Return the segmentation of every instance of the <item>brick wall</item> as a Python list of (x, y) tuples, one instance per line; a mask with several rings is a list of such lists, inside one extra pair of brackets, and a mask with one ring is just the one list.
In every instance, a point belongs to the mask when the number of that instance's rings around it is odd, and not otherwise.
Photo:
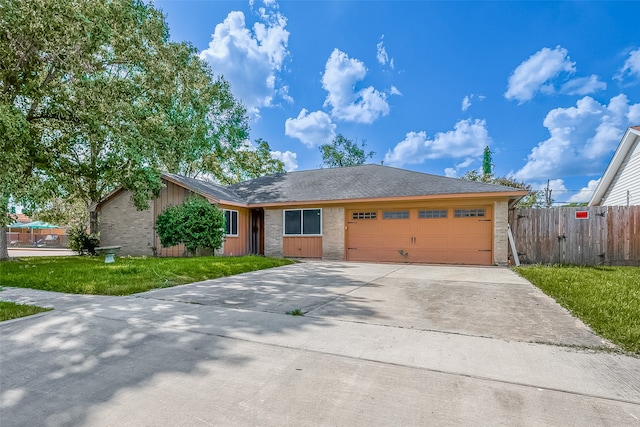
[(152, 208), (142, 211), (137, 211), (131, 200), (131, 193), (127, 191), (121, 191), (108, 201), (103, 204), (99, 216), (100, 246), (122, 246), (119, 255), (148, 256), (153, 256), (154, 234), (153, 225), (154, 221)]
[(264, 248), (265, 256), (279, 257), (283, 257), (283, 209), (269, 209), (265, 208), (264, 213)]
[(506, 265), (508, 258), (508, 237), (507, 233), (508, 217), (508, 201), (496, 201), (494, 204), (494, 240), (493, 247), (494, 263), (498, 265)]
[(343, 207), (331, 207), (322, 209), (323, 220), (322, 258), (328, 259), (343, 260), (345, 251), (344, 249), (345, 233), (345, 215)]

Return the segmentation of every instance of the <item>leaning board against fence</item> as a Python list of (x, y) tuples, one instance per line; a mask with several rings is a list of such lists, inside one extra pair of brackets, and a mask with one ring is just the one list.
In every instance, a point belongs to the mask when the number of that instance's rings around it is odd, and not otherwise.
[(614, 206), (612, 207), (564, 207), (544, 209), (516, 209), (510, 212), (509, 221), (514, 237), (516, 248), (522, 263), (562, 263), (580, 265), (640, 265), (640, 206)]

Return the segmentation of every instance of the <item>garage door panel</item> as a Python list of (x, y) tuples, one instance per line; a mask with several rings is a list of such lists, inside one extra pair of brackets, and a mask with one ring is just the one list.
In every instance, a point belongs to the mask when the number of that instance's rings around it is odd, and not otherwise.
[(492, 261), (493, 227), (490, 207), (475, 206), (467, 209), (485, 210), (485, 217), (456, 217), (452, 214), (456, 208), (440, 209), (446, 213), (447, 218), (435, 217), (418, 218), (419, 208), (409, 209), (409, 219), (382, 219), (383, 210), (377, 210), (377, 218), (352, 220), (352, 211), (348, 211), (347, 232), (347, 259), (357, 261), (410, 262), (467, 264), (491, 265)]
[(379, 236), (375, 235), (354, 235), (356, 236), (350, 237), (348, 247), (366, 247), (373, 248), (378, 246)]
[(413, 249), (409, 255), (410, 261), (419, 262), (423, 262), (420, 260), (430, 260), (427, 262), (434, 263), (440, 263), (444, 264), (451, 263), (453, 258), (449, 251), (440, 249)]
[(450, 247), (451, 243), (451, 236), (445, 235), (424, 235), (420, 236), (416, 236), (414, 246), (415, 248), (429, 250), (446, 250)]
[(403, 253), (408, 253), (401, 249), (383, 248), (378, 251), (378, 255), (381, 261), (386, 262), (409, 262), (408, 255), (404, 257)]
[(416, 234), (421, 235), (440, 234), (444, 232), (448, 232), (450, 228), (450, 221), (446, 219), (418, 219), (416, 222)]
[(492, 251), (468, 250), (459, 250), (457, 251), (451, 251), (452, 259), (457, 260), (453, 263), (463, 264), (480, 265), (490, 265), (492, 262)]

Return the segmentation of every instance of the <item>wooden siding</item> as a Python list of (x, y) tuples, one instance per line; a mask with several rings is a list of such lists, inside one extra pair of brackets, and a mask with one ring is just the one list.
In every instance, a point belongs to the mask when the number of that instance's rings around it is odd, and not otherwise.
[[(618, 206), (612, 207), (597, 206), (580, 208), (518, 209), (510, 212), (509, 221), (514, 237), (516, 249), (522, 263), (562, 263), (580, 265), (640, 265), (640, 206)], [(589, 211), (589, 219), (575, 219), (578, 211)]]
[(314, 236), (312, 237), (283, 237), (283, 254), (285, 257), (304, 258), (322, 258), (322, 236)]
[[(180, 186), (174, 184), (170, 182), (164, 181), (166, 186), (162, 189), (159, 196), (153, 201), (154, 217), (154, 229), (155, 231), (155, 218), (167, 208), (167, 207), (181, 204), (192, 193), (188, 190)], [(155, 236), (155, 253), (161, 257), (180, 257), (185, 256), (185, 248), (182, 244), (170, 247), (162, 247), (159, 236), (154, 232)]]
[[(219, 209), (226, 209), (238, 211), (238, 236), (227, 236), (223, 246), (223, 255), (246, 255), (249, 251), (249, 222), (250, 210), (245, 208), (240, 208), (233, 206), (219, 205)], [(194, 193), (180, 186), (164, 180), (166, 186), (162, 190), (159, 196), (154, 201), (154, 219), (168, 207), (183, 203), (186, 198), (194, 194)], [(161, 257), (181, 257), (186, 255), (185, 248), (182, 244), (166, 248), (161, 246), (159, 238), (155, 232), (155, 250), (157, 255)]]
[(233, 210), (238, 212), (238, 236), (225, 236), (225, 241), (223, 245), (223, 251), (224, 255), (235, 256), (245, 255), (249, 253), (250, 241), (250, 217), (251, 213), (249, 209), (225, 205), (220, 204), (219, 209)]
[[(601, 204), (603, 206), (613, 206), (640, 205), (640, 137), (636, 137), (635, 141), (623, 163), (619, 167), (613, 180), (603, 198)], [(629, 197), (627, 197), (627, 191), (629, 191)]]

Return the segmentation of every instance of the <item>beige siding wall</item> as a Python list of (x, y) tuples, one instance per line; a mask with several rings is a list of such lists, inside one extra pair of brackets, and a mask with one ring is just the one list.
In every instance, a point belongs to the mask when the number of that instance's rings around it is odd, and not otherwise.
[(508, 260), (508, 238), (507, 234), (508, 218), (508, 201), (496, 201), (494, 204), (494, 225), (493, 248), (494, 264), (501, 265), (506, 265)]
[(100, 246), (122, 246), (119, 255), (146, 256), (153, 256), (154, 236), (154, 216), (153, 209), (138, 211), (134, 206), (131, 200), (131, 191), (121, 191), (103, 205), (100, 211)]
[(602, 206), (626, 206), (627, 204), (631, 206), (640, 205), (640, 137), (637, 137), (627, 157), (620, 167), (607, 191), (604, 196), (601, 203)]
[(322, 209), (323, 226), (322, 249), (322, 257), (328, 259), (343, 260), (345, 257), (345, 212), (343, 207), (327, 207)]
[(264, 228), (264, 248), (265, 256), (279, 257), (283, 256), (283, 209), (271, 209), (265, 208), (264, 213), (264, 219), (265, 223)]

